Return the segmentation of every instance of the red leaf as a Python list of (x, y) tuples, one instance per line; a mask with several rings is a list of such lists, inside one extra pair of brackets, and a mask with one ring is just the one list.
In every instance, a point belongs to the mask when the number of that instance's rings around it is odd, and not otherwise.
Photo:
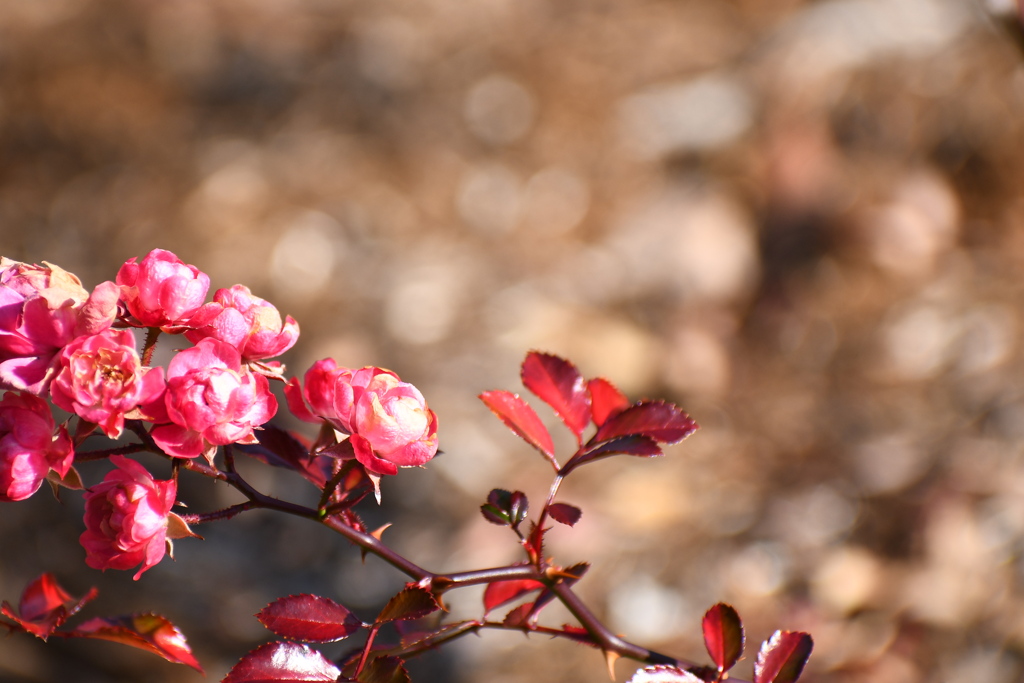
[(623, 394), (609, 381), (603, 378), (595, 378), (588, 381), (588, 389), (591, 399), (591, 413), (595, 424), (600, 427), (609, 418), (622, 411), (630, 405), (628, 398)]
[(244, 656), (229, 672), (220, 683), (335, 682), (342, 672), (320, 653), (303, 644), (278, 641), (262, 645)]
[(357, 680), (361, 683), (412, 683), (409, 675), (403, 665), (405, 661), (396, 656), (381, 656), (375, 658), (360, 674)]
[(485, 615), (497, 607), (512, 601), (530, 592), (544, 588), (544, 584), (539, 581), (528, 579), (517, 579), (519, 580), (499, 581), (487, 584), (484, 594), (483, 600), (485, 611)]
[(534, 410), (521, 398), (516, 394), (501, 390), (495, 390), (482, 393), (479, 397), (511, 430), (543, 454), (554, 463), (554, 447), (552, 439), (549, 433)]
[(15, 621), (24, 630), (45, 640), (68, 618), (80, 610), (82, 606), (93, 599), (98, 593), (97, 588), (91, 588), (87, 594), (79, 599), (74, 598), (61, 588), (52, 574), (47, 572), (43, 574), (29, 584), (23, 592), (19, 602), (18, 615), (6, 600), (0, 606), (0, 613)]
[(564, 466), (561, 471), (563, 477), (578, 466), (607, 457), (620, 454), (648, 457), (659, 456), (663, 454), (661, 449), (655, 440), (647, 436), (631, 435), (613, 439), (599, 444), (587, 451), (578, 452)]
[(572, 505), (561, 503), (553, 503), (548, 508), (548, 513), (555, 521), (572, 527), (578, 522), (582, 515), (582, 511), (579, 508)]
[(433, 594), (421, 587), (410, 585), (393, 597), (382, 610), (376, 620), (377, 624), (393, 621), (418, 619), (440, 609), (439, 604)]
[(548, 404), (576, 436), (578, 442), (582, 443), (581, 434), (591, 421), (590, 395), (583, 377), (572, 363), (554, 355), (531, 351), (526, 357), (521, 368), (521, 376), (524, 386)]
[(347, 637), (362, 627), (362, 622), (343, 606), (329, 599), (319, 596), (307, 594), (302, 594), (281, 598), (272, 602), (259, 612), (256, 616), (262, 624), (279, 636), (303, 641), (324, 643), (337, 641)]
[(742, 654), (744, 645), (744, 634), (741, 621), (735, 609), (725, 603), (719, 603), (708, 610), (704, 615), (702, 624), (705, 643), (707, 650), (718, 669), (719, 673), (727, 671), (734, 666)]
[(764, 642), (757, 656), (754, 667), (754, 683), (792, 683), (798, 679), (811, 653), (813, 642), (810, 635), (802, 632), (776, 631), (769, 640)]
[(649, 666), (639, 670), (631, 677), (627, 683), (704, 683), (703, 679), (688, 671), (674, 666), (664, 665), (658, 665), (654, 666)]
[(604, 441), (625, 435), (644, 435), (660, 443), (674, 443), (680, 441), (698, 428), (697, 424), (684, 412), (675, 405), (662, 401), (642, 402), (626, 409), (612, 417), (599, 428), (594, 441)]
[(519, 491), (512, 492), (502, 489), (492, 489), (488, 496), (487, 502), (481, 506), (482, 515), (490, 522), (502, 526), (510, 526), (516, 530), (528, 514), (529, 502), (525, 494)]
[(529, 619), (534, 607), (534, 603), (528, 603), (518, 606), (511, 610), (504, 618), (502, 624), (512, 627), (518, 627), (529, 626)]
[(237, 444), (235, 448), (260, 461), (272, 466), (296, 471), (319, 488), (323, 488), (329, 476), (329, 460), (311, 455), (309, 449), (291, 433), (271, 424), (266, 424), (256, 434), (259, 444)]
[(203, 670), (192, 654), (184, 636), (176, 626), (163, 616), (150, 613), (110, 617), (101, 617), (92, 619), (82, 624), (69, 634), (72, 636), (99, 639), (117, 642), (151, 652), (173, 663), (186, 664), (203, 674)]

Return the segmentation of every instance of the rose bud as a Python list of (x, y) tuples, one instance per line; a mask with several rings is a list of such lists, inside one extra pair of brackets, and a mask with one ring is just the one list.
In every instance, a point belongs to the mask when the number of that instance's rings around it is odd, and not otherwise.
[(0, 387), (28, 391), (40, 395), (46, 390), (57, 368), (56, 358), (61, 348), (78, 336), (97, 333), (109, 327), (115, 318), (119, 288), (112, 282), (101, 283), (90, 293), (84, 289), (76, 276), (54, 265), (31, 265), (0, 258)]
[(162, 424), (153, 428), (150, 436), (167, 455), (191, 458), (202, 454), (211, 462), (218, 446), (234, 443), (257, 443), (253, 431), (276, 414), (277, 400), (270, 391), (267, 378), (252, 372), (242, 365), (239, 353), (232, 345), (207, 337), (194, 347), (180, 352), (169, 362), (165, 402), (169, 424)]
[(49, 406), (43, 399), (27, 393), (7, 392), (0, 401), (0, 501), (17, 501), (26, 499), (36, 492), (51, 469), (64, 478), (72, 464), (74, 455), (71, 441), (63, 425), (55, 434), (55, 423)]
[(160, 562), (166, 551), (168, 516), (175, 501), (176, 483), (172, 480), (158, 481), (140, 464), (122, 456), (114, 455), (109, 460), (118, 467), (106, 475), (103, 481), (85, 492), (85, 532), (81, 534), (80, 541), (87, 553), (86, 564), (96, 569), (105, 570), (109, 568), (125, 570), (142, 565), (133, 578), (137, 581), (143, 572)]
[(182, 324), (203, 304), (210, 284), (209, 276), (194, 266), (186, 264), (171, 252), (155, 248), (139, 264), (134, 257), (125, 262), (117, 273), (116, 282), (120, 287), (121, 297), (131, 314), (144, 326), (166, 328)]
[(59, 360), (61, 368), (50, 388), (52, 399), (57, 406), (99, 426), (109, 438), (121, 437), (126, 414), (143, 404), (153, 401), (161, 395), (164, 389), (163, 368), (144, 368), (135, 349), (135, 338), (130, 330), (109, 329), (96, 335), (77, 338), (62, 350)]
[(281, 315), (272, 304), (252, 294), (248, 288), (242, 285), (236, 285), (228, 289), (220, 289), (215, 293), (213, 302), (205, 304), (194, 314), (188, 324), (191, 329), (184, 334), (194, 344), (204, 338), (211, 337), (232, 345), (239, 350), (244, 361), (260, 360), (278, 356), (292, 347), (298, 339), (299, 329), (297, 322), (289, 315), (282, 323)]

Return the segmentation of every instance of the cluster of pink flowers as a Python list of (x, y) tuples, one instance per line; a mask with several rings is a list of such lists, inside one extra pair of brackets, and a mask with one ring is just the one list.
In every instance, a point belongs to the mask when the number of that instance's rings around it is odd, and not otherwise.
[[(258, 443), (260, 427), (276, 414), (278, 406), (269, 381), (283, 381), (284, 366), (272, 360), (297, 343), (299, 325), (242, 285), (215, 291), (212, 302), (205, 302), (211, 278), (168, 251), (156, 249), (139, 261), (133, 258), (124, 263), (114, 279), (86, 291), (77, 277), (52, 264), (32, 265), (0, 258), (0, 390), (5, 390), (0, 399), (0, 501), (18, 501), (33, 495), (47, 478), (62, 483), (73, 469), (74, 447), (96, 429), (113, 440), (122, 436), (127, 419), (147, 427), (152, 442), (169, 458), (205, 458), (212, 464), (219, 446)], [(421, 466), (437, 454), (437, 420), (417, 389), (383, 368), (346, 369), (327, 358), (306, 372), (304, 391), (295, 377), (284, 387), (290, 409), (301, 419), (329, 423), (336, 431), (335, 443), (350, 438), (352, 455), (372, 477), (396, 473), (399, 467)], [(89, 565), (100, 569), (142, 566), (136, 577), (163, 558), (167, 526), (177, 491), (173, 481), (157, 481), (140, 463), (113, 455), (114, 469), (101, 484), (86, 490), (86, 531), (81, 537)], [(149, 366), (146, 350), (140, 357), (133, 328), (182, 335), (194, 345), (175, 354), (166, 368)], [(46, 399), (79, 419), (72, 440), (66, 424), (57, 425)]]

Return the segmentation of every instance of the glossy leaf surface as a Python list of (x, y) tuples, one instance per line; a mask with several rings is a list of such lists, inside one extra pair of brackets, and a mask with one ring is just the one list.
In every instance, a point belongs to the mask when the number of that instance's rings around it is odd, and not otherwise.
[(81, 607), (97, 595), (97, 588), (92, 588), (83, 598), (74, 598), (59, 585), (53, 575), (47, 572), (28, 584), (21, 596), (17, 614), (6, 600), (0, 606), (0, 613), (16, 622), (24, 630), (44, 640), (69, 617), (79, 611)]
[(577, 507), (572, 505), (561, 503), (552, 503), (548, 509), (548, 513), (555, 521), (572, 527), (579, 521), (582, 515), (582, 511)]
[(744, 634), (741, 621), (735, 609), (724, 603), (719, 603), (708, 610), (703, 617), (702, 626), (706, 648), (719, 672), (725, 672), (732, 668), (742, 655), (744, 644)]
[(519, 396), (510, 392), (501, 390), (495, 390), (482, 393), (479, 397), (511, 430), (544, 455), (550, 460), (554, 461), (554, 446), (551, 436), (534, 410)]
[(73, 636), (113, 641), (141, 649), (158, 655), (168, 661), (187, 665), (202, 673), (202, 668), (192, 654), (184, 636), (176, 626), (163, 616), (149, 613), (111, 617), (94, 618), (82, 624), (71, 633)]
[(487, 584), (483, 598), (485, 615), (497, 607), (501, 606), (533, 591), (545, 588), (544, 584), (539, 581), (528, 579), (520, 579), (507, 581), (498, 581)]
[(622, 436), (633, 435), (644, 435), (660, 443), (676, 443), (696, 430), (699, 426), (687, 414), (673, 404), (661, 400), (636, 404), (613, 416), (599, 428), (594, 441), (604, 441)]
[(265, 626), (279, 636), (303, 641), (325, 643), (344, 639), (361, 628), (362, 624), (347, 608), (327, 598), (309, 594), (302, 594), (281, 598), (269, 604), (255, 616)]
[(416, 586), (408, 586), (390, 600), (377, 617), (376, 624), (394, 621), (419, 619), (439, 609), (440, 607), (435, 597), (426, 589)]
[(591, 398), (591, 413), (594, 423), (599, 427), (605, 423), (608, 418), (629, 407), (630, 403), (628, 399), (614, 384), (602, 377), (589, 380), (587, 387)]
[(337, 680), (341, 673), (339, 669), (319, 652), (303, 644), (287, 642), (275, 642), (262, 645), (249, 653), (232, 668), (221, 683), (249, 683), (332, 682)]
[(776, 631), (769, 640), (764, 642), (757, 656), (754, 667), (754, 683), (791, 683), (799, 678), (813, 648), (813, 642), (810, 635), (802, 632)]
[(526, 357), (521, 368), (521, 376), (524, 386), (550, 406), (577, 438), (580, 443), (582, 432), (589, 424), (591, 419), (590, 398), (586, 383), (576, 367), (570, 362), (554, 355), (532, 351)]

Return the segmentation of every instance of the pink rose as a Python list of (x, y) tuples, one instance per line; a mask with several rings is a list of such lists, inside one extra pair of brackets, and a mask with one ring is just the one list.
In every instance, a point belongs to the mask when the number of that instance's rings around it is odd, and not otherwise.
[(169, 363), (165, 402), (169, 424), (158, 425), (150, 433), (154, 440), (168, 455), (191, 458), (202, 454), (211, 461), (218, 445), (235, 443), (257, 443), (253, 431), (276, 414), (277, 401), (270, 392), (268, 379), (242, 366), (239, 352), (232, 345), (207, 337), (194, 347), (180, 352)]
[(140, 464), (122, 456), (114, 455), (109, 460), (119, 468), (109, 472), (101, 483), (85, 491), (85, 530), (79, 539), (87, 554), (86, 563), (93, 568), (103, 570), (110, 568), (125, 570), (143, 564), (133, 579), (138, 580), (142, 573), (159, 562), (165, 554), (168, 517), (176, 497), (176, 483), (172, 480), (158, 481)]
[(0, 258), (0, 387), (30, 391), (39, 395), (45, 391), (57, 369), (56, 357), (61, 348), (80, 335), (97, 333), (109, 327), (115, 318), (119, 290), (113, 282), (100, 283), (90, 295), (77, 277), (52, 264), (31, 265)]
[[(422, 395), (413, 385), (403, 382), (393, 372), (375, 367), (367, 367), (357, 370), (339, 368), (331, 358), (316, 363), (305, 375), (305, 389), (301, 390), (297, 379), (293, 378), (285, 388), (289, 406), (296, 416), (309, 421), (326, 420), (338, 430), (349, 434), (356, 457), (370, 472), (380, 475), (397, 473), (397, 468), (423, 465), (437, 453), (437, 417), (428, 407)], [(302, 398), (309, 402), (310, 412)]]
[(0, 500), (5, 501), (25, 500), (36, 492), (52, 468), (63, 478), (71, 467), (74, 455), (71, 441), (64, 427), (57, 430), (49, 406), (44, 400), (29, 393), (7, 392), (0, 401)]
[(278, 356), (292, 347), (298, 339), (299, 329), (297, 322), (289, 315), (282, 323), (281, 315), (272, 304), (252, 294), (248, 288), (242, 285), (236, 285), (228, 289), (220, 289), (215, 293), (213, 302), (205, 304), (194, 314), (188, 324), (192, 329), (184, 333), (193, 344), (204, 338), (211, 337), (230, 344), (240, 351), (243, 360), (259, 360)]
[(138, 265), (134, 257), (124, 263), (117, 273), (116, 282), (120, 287), (121, 297), (131, 314), (147, 327), (169, 327), (184, 323), (204, 302), (210, 283), (209, 277), (195, 267), (184, 263), (174, 254), (166, 250), (154, 249)]
[(126, 414), (140, 406), (160, 398), (165, 386), (162, 368), (144, 368), (135, 349), (135, 339), (131, 331), (108, 329), (98, 334), (77, 338), (64, 348), (60, 355), (60, 370), (50, 387), (53, 402), (59, 407), (101, 427), (109, 438), (121, 437)]

